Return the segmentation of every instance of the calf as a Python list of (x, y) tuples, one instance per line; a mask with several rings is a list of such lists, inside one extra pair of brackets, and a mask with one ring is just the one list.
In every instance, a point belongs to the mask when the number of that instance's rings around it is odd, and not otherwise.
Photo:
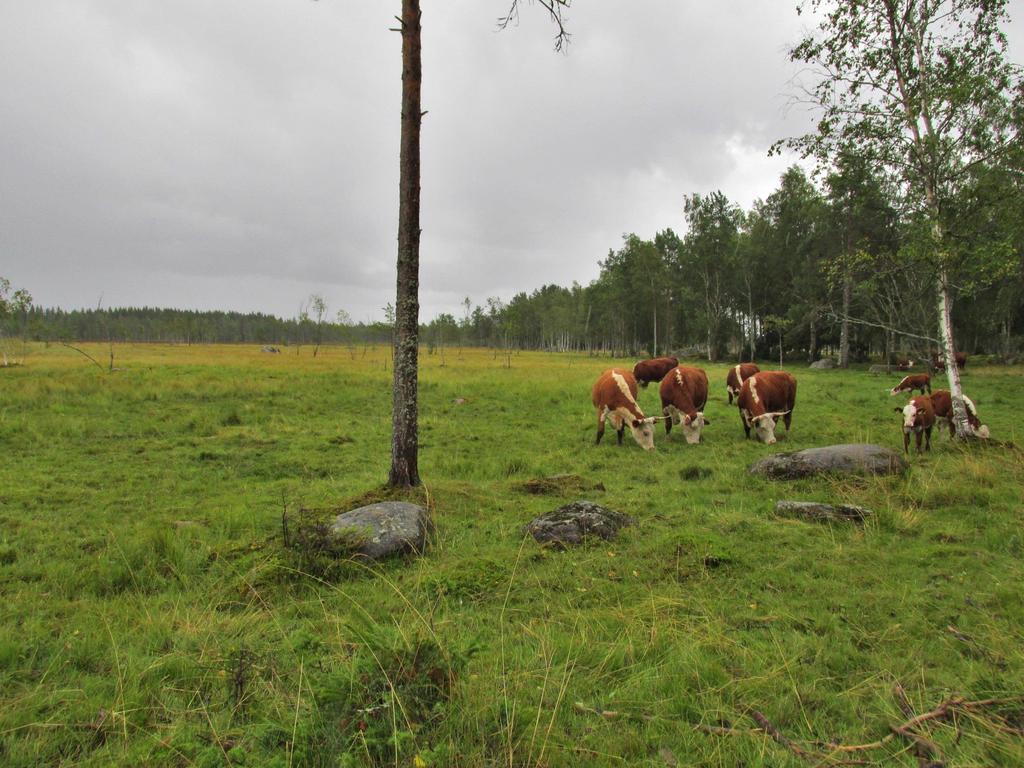
[(924, 395), (914, 397), (902, 409), (898, 407), (893, 410), (903, 413), (903, 441), (905, 453), (908, 453), (910, 434), (914, 433), (917, 453), (921, 453), (922, 433), (925, 437), (925, 449), (930, 451), (930, 435), (935, 422), (935, 411), (930, 397)]
[(750, 437), (750, 427), (754, 427), (758, 439), (767, 444), (772, 444), (776, 442), (774, 431), (778, 417), (782, 416), (788, 433), (795, 401), (797, 383), (793, 376), (783, 371), (759, 372), (742, 382), (737, 401), (746, 436)]
[[(931, 398), (936, 420), (945, 422), (948, 426), (950, 438), (955, 436), (955, 426), (953, 418), (952, 399), (949, 390), (937, 390), (932, 393)], [(964, 403), (967, 413), (968, 421), (978, 438), (987, 439), (991, 436), (988, 427), (980, 422), (975, 404), (968, 397), (963, 396)]]
[(659, 381), (670, 371), (678, 365), (678, 361), (676, 357), (659, 357), (638, 362), (634, 367), (633, 371), (633, 375), (640, 384), (642, 386), (646, 388), (650, 382)]
[(652, 424), (660, 417), (645, 417), (636, 400), (637, 391), (637, 381), (629, 370), (614, 368), (603, 372), (594, 385), (592, 391), (592, 401), (597, 411), (598, 426), (595, 444), (599, 444), (603, 436), (605, 420), (610, 420), (617, 433), (617, 444), (622, 445), (625, 426), (629, 424), (634, 438), (640, 446), (646, 450), (654, 450)]
[(927, 372), (920, 374), (915, 374), (904, 377), (897, 386), (890, 390), (890, 396), (896, 395), (902, 392), (912, 392), (918, 388), (923, 396), (926, 391), (931, 394), (930, 376)]
[(756, 364), (750, 363), (741, 363), (730, 369), (726, 380), (729, 404), (731, 405), (735, 396), (738, 396), (743, 381), (761, 370)]
[(687, 444), (696, 444), (700, 442), (702, 427), (711, 423), (703, 414), (708, 394), (708, 380), (704, 370), (685, 366), (677, 366), (666, 374), (660, 385), (660, 395), (663, 413), (667, 418), (665, 422), (666, 435), (670, 433), (674, 423), (680, 423)]

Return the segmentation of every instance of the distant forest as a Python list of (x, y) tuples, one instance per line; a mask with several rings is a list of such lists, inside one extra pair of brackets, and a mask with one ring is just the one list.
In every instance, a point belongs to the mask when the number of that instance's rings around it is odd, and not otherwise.
[[(745, 211), (718, 192), (684, 198), (685, 236), (666, 229), (647, 241), (631, 233), (599, 263), (600, 276), (588, 285), (547, 286), (503, 300), (489, 297), (481, 305), (467, 297), (459, 317), (445, 312), (420, 327), (426, 352), (460, 345), (624, 355), (679, 353), (713, 360), (779, 357), (814, 359), (846, 350), (850, 360), (922, 354), (936, 347), (933, 266), (920, 246), (920, 222), (913, 212), (905, 212), (863, 163), (851, 159), (817, 184), (798, 167), (788, 169), (775, 192)], [(7, 339), (176, 343), (251, 343), (280, 346), (390, 344), (393, 311), (385, 307), (385, 322), (355, 323), (314, 294), (294, 319), (283, 319), (268, 314), (145, 308), (66, 310), (26, 306), (0, 319), (0, 328)], [(981, 171), (945, 217), (961, 253), (953, 317), (959, 347), (967, 352), (1014, 356), (1024, 347), (1024, 200), (1020, 175)]]

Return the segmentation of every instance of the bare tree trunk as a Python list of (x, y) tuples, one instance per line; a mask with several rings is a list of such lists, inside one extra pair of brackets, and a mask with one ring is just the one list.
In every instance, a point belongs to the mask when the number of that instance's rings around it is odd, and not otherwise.
[(842, 317), (840, 333), (840, 341), (839, 368), (848, 368), (849, 364), (850, 350), (850, 326), (849, 317), (852, 294), (852, 282), (848, 273), (843, 277), (842, 298)]
[(403, 0), (401, 24), (403, 69), (400, 153), (400, 187), (395, 336), (394, 344), (392, 461), (388, 484), (393, 487), (409, 487), (421, 485), (418, 470), (418, 310), (420, 219), (420, 152), (421, 102), (421, 13), (418, 0)]
[(809, 320), (809, 332), (810, 336), (809, 345), (809, 361), (814, 362), (817, 358), (817, 309), (812, 309)]

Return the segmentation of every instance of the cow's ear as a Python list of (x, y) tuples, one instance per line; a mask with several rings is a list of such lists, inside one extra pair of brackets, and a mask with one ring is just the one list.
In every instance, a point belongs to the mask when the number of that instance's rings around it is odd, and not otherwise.
[(641, 420), (634, 419), (632, 422), (632, 427), (635, 428), (640, 428), (641, 424)]
[(710, 425), (711, 423), (709, 419), (705, 416), (704, 415), (703, 420), (704, 425)]
[(901, 413), (903, 409), (899, 407), (895, 407), (893, 410), (895, 411), (893, 412)]

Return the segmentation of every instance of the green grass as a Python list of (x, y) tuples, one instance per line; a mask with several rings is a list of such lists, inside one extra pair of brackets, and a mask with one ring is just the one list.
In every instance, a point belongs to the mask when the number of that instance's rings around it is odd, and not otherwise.
[[(374, 567), (304, 560), (281, 546), (281, 512), (342, 510), (380, 495), (390, 459), (390, 367), (385, 350), (268, 355), (253, 347), (118, 346), (115, 373), (103, 373), (68, 348), (34, 348), (23, 366), (0, 374), (0, 765), (430, 766), (661, 766), (812, 765), (756, 729), (757, 710), (795, 742), (871, 743), (906, 719), (892, 690), (898, 680), (918, 714), (957, 694), (973, 700), (1024, 694), (1023, 453), (1009, 446), (962, 449), (935, 433), (932, 453), (911, 457), (912, 471), (902, 478), (774, 483), (746, 475), (746, 467), (766, 453), (858, 440), (902, 447), (891, 380), (861, 371), (812, 371), (795, 364), (799, 387), (792, 432), (771, 448), (744, 439), (736, 408), (725, 405), (725, 365), (705, 366), (713, 385), (703, 445), (658, 433), (653, 454), (609, 436), (597, 447), (589, 389), (601, 369), (630, 361), (524, 353), (505, 360), (480, 349), (423, 357), (421, 375), (421, 500), (432, 508), (438, 535), (426, 557)], [(636, 518), (619, 540), (562, 552), (545, 550), (521, 535), (530, 519), (580, 496), (527, 494), (526, 480), (568, 472), (606, 488), (582, 494)], [(930, 722), (925, 731), (953, 766), (1024, 764), (1024, 701)], [(1020, 369), (970, 369), (963, 380), (996, 440), (1014, 442)], [(771, 509), (778, 498), (843, 501), (877, 512), (865, 525), (826, 525), (776, 518)], [(878, 765), (918, 765), (908, 742), (890, 738), (883, 747), (851, 756)], [(658, 412), (655, 387), (639, 393), (647, 413)], [(736, 732), (713, 736), (692, 727), (725, 723)]]

